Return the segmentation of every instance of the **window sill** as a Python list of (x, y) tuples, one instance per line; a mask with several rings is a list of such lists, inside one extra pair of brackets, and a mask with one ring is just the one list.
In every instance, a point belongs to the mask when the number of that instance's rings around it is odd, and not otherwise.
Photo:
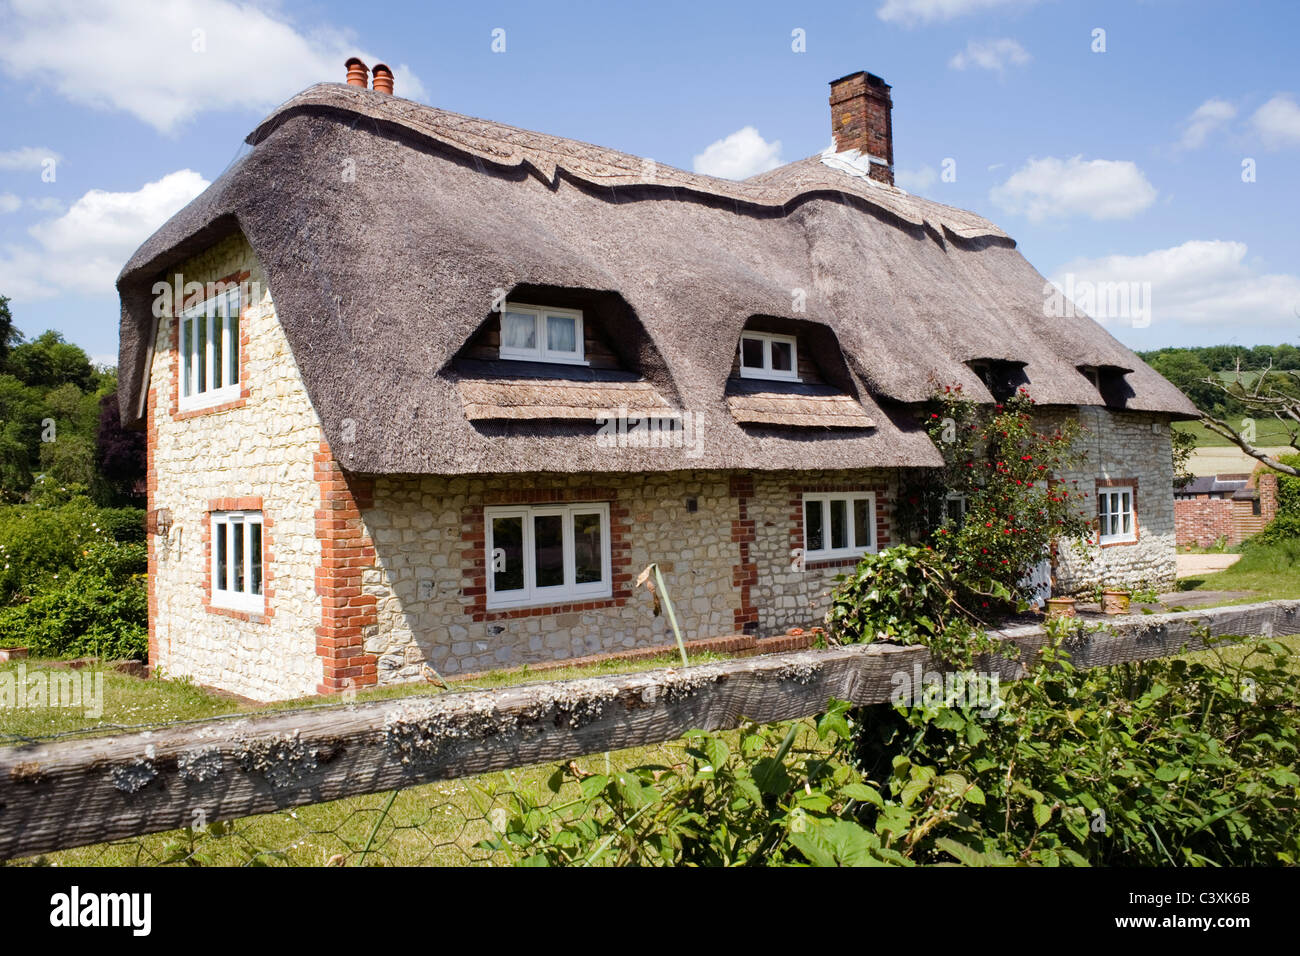
[(761, 371), (746, 368), (742, 366), (740, 369), (740, 377), (747, 380), (780, 382), (798, 384), (802, 384), (802, 380), (797, 374), (791, 375), (765, 373)]
[(500, 603), (489, 599), (485, 608), (488, 612), (507, 612), (523, 610), (553, 609), (609, 600), (613, 596), (610, 588), (597, 592), (549, 596), (538, 600)]
[(508, 354), (503, 351), (499, 351), (498, 358), (503, 361), (534, 362), (534, 363), (590, 367), (590, 361), (580, 358), (566, 358), (551, 356), (545, 356), (535, 353), (526, 353)]
[(1138, 543), (1138, 536), (1122, 536), (1124, 537), (1106, 538), (1102, 538), (1097, 541), (1099, 547), (1107, 547), (1119, 545), (1130, 545)]

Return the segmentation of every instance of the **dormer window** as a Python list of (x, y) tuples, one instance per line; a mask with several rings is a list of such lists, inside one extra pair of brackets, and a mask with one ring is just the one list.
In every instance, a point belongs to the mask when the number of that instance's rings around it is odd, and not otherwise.
[(578, 310), (507, 303), (501, 316), (499, 357), (503, 359), (552, 363), (584, 364), (583, 313)]
[(797, 341), (795, 336), (772, 333), (745, 331), (740, 337), (740, 376), (746, 378), (792, 381), (799, 381), (798, 368)]

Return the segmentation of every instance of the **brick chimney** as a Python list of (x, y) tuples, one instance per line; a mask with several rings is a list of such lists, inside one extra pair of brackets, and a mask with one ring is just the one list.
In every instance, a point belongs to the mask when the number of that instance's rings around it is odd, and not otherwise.
[(830, 102), (832, 118), (832, 132), (837, 152), (856, 150), (870, 159), (870, 177), (893, 186), (892, 112), (891, 87), (878, 77), (863, 70), (831, 82)]

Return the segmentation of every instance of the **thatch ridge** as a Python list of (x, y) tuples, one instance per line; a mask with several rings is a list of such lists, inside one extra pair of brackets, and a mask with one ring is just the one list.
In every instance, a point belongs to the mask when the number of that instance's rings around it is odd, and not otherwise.
[[(1129, 409), (1194, 415), (1187, 399), (1088, 318), (1044, 319), (1042, 279), (1006, 235), (981, 219), (804, 160), (741, 184), (686, 173), (608, 150), (477, 120), (366, 91), (324, 83), (290, 100), (249, 136), (254, 148), (141, 246), (122, 272), (121, 398), (125, 420), (136, 420), (148, 342), (152, 282), (163, 272), (227, 233), (242, 231), (262, 263), (289, 343), (329, 439), (346, 468), (373, 473), (449, 473), (673, 470), (679, 468), (842, 468), (937, 464), (940, 458), (923, 433), (880, 411), (875, 395), (889, 402), (922, 402), (941, 384), (961, 384), (976, 397), (991, 399), (966, 361), (989, 356), (993, 344), (1025, 365), (1035, 397), (1047, 404), (1102, 404), (1102, 396), (1077, 366), (1131, 366)], [(642, 325), (671, 378), (657, 389), (706, 422), (703, 457), (678, 462), (668, 450), (596, 447), (589, 437), (533, 421), (531, 434), (502, 438), (467, 420), (451, 359), (479, 326), (497, 288), (540, 285), (619, 292)], [(864, 413), (877, 427), (816, 443), (757, 435), (734, 422), (724, 389), (740, 330), (753, 315), (783, 316), (828, 326), (844, 351)], [(343, 159), (354, 160), (355, 180), (339, 176)]]

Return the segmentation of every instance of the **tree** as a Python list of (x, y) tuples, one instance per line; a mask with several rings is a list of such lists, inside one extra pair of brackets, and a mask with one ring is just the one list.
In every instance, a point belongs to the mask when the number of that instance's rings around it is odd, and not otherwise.
[[(1254, 417), (1271, 417), (1285, 424), (1290, 447), (1300, 454), (1300, 370), (1264, 370), (1256, 376), (1243, 376), (1239, 367), (1234, 378), (1226, 382), (1215, 379), (1209, 380), (1228, 395), (1246, 407)], [(1300, 468), (1268, 454), (1254, 444), (1254, 436), (1246, 429), (1236, 429), (1225, 421), (1205, 413), (1201, 420), (1207, 429), (1227, 439), (1267, 467), (1284, 475), (1300, 476)]]
[(60, 333), (50, 330), (33, 340), (16, 345), (7, 357), (6, 370), (25, 385), (45, 389), (54, 389), (66, 383), (74, 384), (83, 392), (92, 391), (98, 383), (98, 376), (84, 350), (77, 346), (66, 342)]
[(1215, 410), (1216, 405), (1222, 404), (1222, 393), (1210, 381), (1213, 376), (1212, 369), (1192, 352), (1183, 350), (1163, 352), (1150, 358), (1151, 367), (1177, 387), (1201, 410), (1207, 412)]
[(103, 481), (118, 500), (127, 501), (140, 497), (135, 489), (146, 477), (146, 437), (143, 431), (128, 431), (122, 427), (117, 395), (114, 391), (100, 400), (98, 425), (95, 438), (95, 464)]
[(7, 361), (11, 348), (22, 340), (22, 335), (14, 326), (8, 298), (0, 295), (0, 369), (3, 369)]

